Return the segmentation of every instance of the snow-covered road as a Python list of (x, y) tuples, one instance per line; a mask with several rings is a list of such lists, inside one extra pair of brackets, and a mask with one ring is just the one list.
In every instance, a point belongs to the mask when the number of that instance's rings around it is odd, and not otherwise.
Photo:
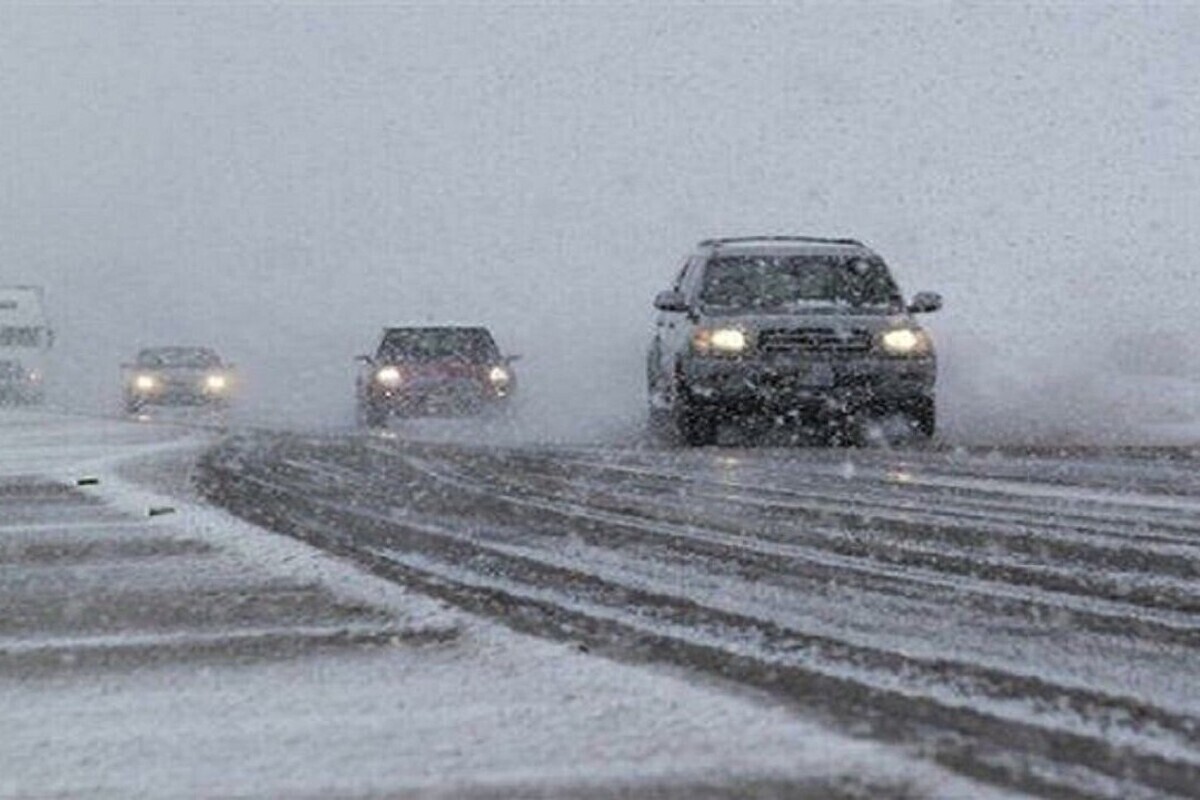
[(631, 665), (581, 653), (575, 643), (532, 638), (463, 613), (286, 536), (270, 533), (206, 505), (186, 490), (194, 456), (214, 435), (176, 427), (13, 412), (0, 415), (0, 748), (0, 796), (177, 797), (211, 796), (732, 797), (752, 794), (783, 797), (875, 796), (907, 792), (938, 798), (998, 794), (922, 761), (909, 750), (849, 737), (799, 715), (793, 704), (670, 668)]
[(248, 435), (231, 441), (204, 462), (208, 495), (230, 507), (464, 607), (559, 640), (580, 641), (632, 660), (662, 662), (740, 681), (884, 739), (920, 743), (937, 761), (970, 775), (1034, 793), (1114, 797), (1200, 796), (1200, 705), (1194, 683), (1200, 632), (1200, 461), (1189, 449), (1020, 451), (954, 449), (907, 452), (712, 448), (690, 452), (602, 447), (485, 447), (393, 437)]

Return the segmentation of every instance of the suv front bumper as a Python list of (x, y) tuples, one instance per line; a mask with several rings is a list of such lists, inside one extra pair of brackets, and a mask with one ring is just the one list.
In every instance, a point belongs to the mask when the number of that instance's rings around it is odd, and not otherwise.
[(853, 359), (789, 358), (772, 359), (742, 358), (737, 359), (694, 357), (681, 361), (681, 378), (690, 404), (717, 408), (727, 413), (777, 412), (813, 408), (842, 413), (865, 409), (902, 409), (933, 396), (937, 370), (935, 357), (895, 358), (872, 355)]

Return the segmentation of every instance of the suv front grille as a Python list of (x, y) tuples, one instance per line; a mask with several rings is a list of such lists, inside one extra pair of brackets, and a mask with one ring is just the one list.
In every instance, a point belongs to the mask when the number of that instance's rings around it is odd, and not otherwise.
[(872, 338), (869, 332), (864, 330), (838, 331), (831, 328), (802, 328), (800, 329), (768, 329), (760, 332), (758, 338), (758, 348), (764, 352), (796, 352), (800, 351), (834, 353), (854, 353), (867, 351), (871, 348)]

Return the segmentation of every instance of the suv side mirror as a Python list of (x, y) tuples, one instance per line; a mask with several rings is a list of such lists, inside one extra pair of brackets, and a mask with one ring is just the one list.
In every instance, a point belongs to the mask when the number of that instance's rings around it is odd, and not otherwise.
[(503, 357), (504, 363), (509, 364), (518, 361), (522, 359), (522, 354), (514, 354), (512, 355), (508, 355)]
[(367, 355), (359, 355), (354, 358), (355, 361), (365, 365), (370, 366), (374, 365), (374, 360), (371, 356)]
[(938, 311), (942, 306), (943, 300), (940, 294), (932, 292), (918, 292), (912, 299), (907, 308), (909, 313), (928, 313)]
[(670, 312), (685, 312), (689, 310), (689, 306), (683, 293), (672, 290), (660, 292), (655, 298), (654, 307), (659, 310)]

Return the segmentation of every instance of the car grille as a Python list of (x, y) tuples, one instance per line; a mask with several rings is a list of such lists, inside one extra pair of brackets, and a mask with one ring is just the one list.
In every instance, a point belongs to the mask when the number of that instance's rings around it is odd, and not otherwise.
[(162, 383), (162, 391), (167, 394), (174, 395), (196, 395), (205, 393), (205, 382), (192, 379), (186, 379), (182, 380), (177, 379), (173, 380), (167, 380)]
[(839, 331), (831, 328), (802, 328), (800, 329), (769, 329), (761, 331), (758, 338), (759, 349), (765, 352), (796, 352), (800, 351), (838, 353), (864, 352), (871, 348), (872, 338), (868, 331), (862, 330)]

